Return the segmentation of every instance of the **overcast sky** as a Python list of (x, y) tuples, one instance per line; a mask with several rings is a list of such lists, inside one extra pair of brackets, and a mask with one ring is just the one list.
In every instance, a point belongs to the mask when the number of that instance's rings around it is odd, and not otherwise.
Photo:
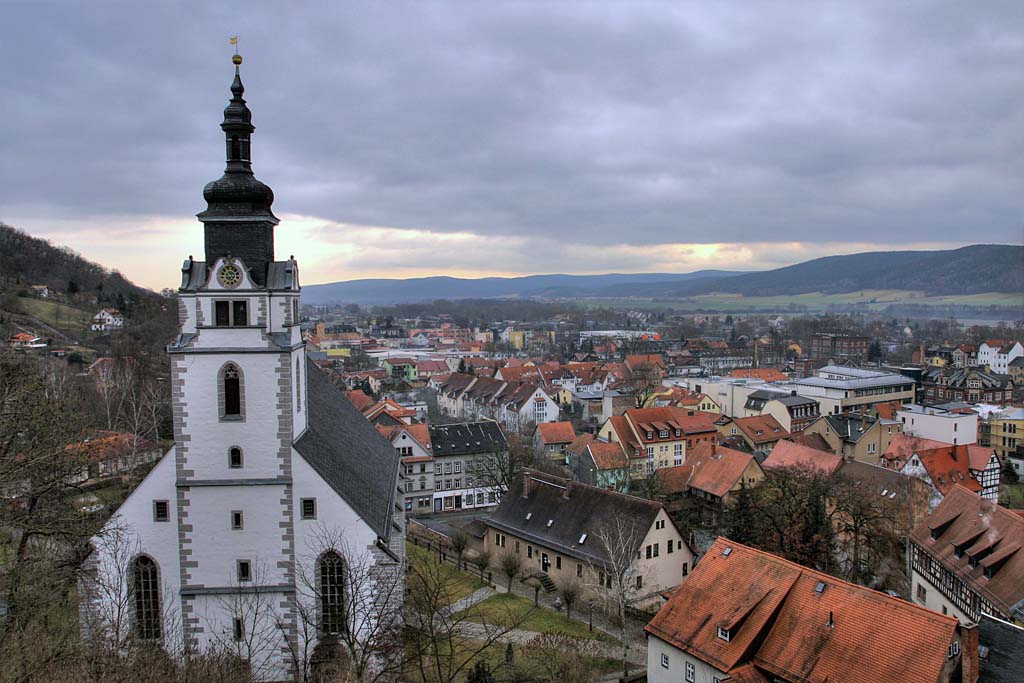
[(296, 254), (306, 284), (362, 277), (660, 271), (685, 272), (710, 267), (759, 270), (828, 254), (895, 248), (937, 248), (982, 242), (1024, 243), (1024, 2), (634, 2), (327, 2), (294, 10), (295, 3), (168, 3), (166, 10), (140, 8), (149, 3), (0, 1), (0, 220), (73, 248), (149, 287), (175, 286), (182, 257), (201, 253), (202, 186), (223, 171), (222, 114), (232, 76), (228, 36), (239, 34), (246, 96), (254, 115), (253, 159), (257, 176), (276, 191), (278, 258)]

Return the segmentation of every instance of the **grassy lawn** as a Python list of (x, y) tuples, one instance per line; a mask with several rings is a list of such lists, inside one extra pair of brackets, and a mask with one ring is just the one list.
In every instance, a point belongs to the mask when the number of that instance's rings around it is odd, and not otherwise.
[(93, 313), (78, 309), (59, 302), (26, 297), (17, 299), (18, 306), (22, 312), (46, 323), (73, 338), (81, 338), (84, 332), (88, 330)]
[[(445, 563), (444, 567), (448, 580), (448, 587), (454, 601), (467, 596), (487, 585), (474, 575), (460, 570), (450, 563)], [(437, 556), (424, 548), (408, 542), (406, 544), (407, 558), (414, 568), (425, 563), (437, 563)]]
[(517, 619), (525, 619), (519, 629), (543, 633), (559, 633), (581, 638), (614, 641), (608, 635), (598, 630), (590, 632), (587, 625), (546, 608), (535, 608), (532, 601), (512, 594), (505, 593), (492, 596), (475, 607), (480, 616), (490, 622), (497, 620), (504, 620), (506, 614), (510, 614)]

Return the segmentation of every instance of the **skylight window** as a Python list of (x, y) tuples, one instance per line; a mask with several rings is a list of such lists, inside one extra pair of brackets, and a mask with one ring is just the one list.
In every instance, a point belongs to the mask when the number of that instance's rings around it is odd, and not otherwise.
[(525, 517), (525, 520), (528, 521), (532, 518), (532, 512), (528, 512)]
[(549, 519), (547, 523), (546, 527), (549, 528), (553, 525), (553, 519)]
[(727, 557), (731, 554), (732, 550), (732, 548), (730, 547), (726, 547), (723, 551), (722, 555), (724, 556), (722, 557)]
[(588, 534), (587, 533), (583, 533), (580, 537), (578, 541), (578, 544), (583, 544), (586, 540), (588, 536)]
[(820, 595), (825, 591), (826, 585), (824, 581), (818, 581), (815, 587), (815, 592)]

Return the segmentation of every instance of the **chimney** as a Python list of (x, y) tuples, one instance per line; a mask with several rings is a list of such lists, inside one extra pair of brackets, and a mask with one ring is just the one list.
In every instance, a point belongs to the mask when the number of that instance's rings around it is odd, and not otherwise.
[(527, 498), (529, 497), (532, 490), (532, 473), (529, 469), (524, 470), (522, 475), (523, 479), (523, 486), (522, 497)]
[(835, 625), (833, 613), (834, 612), (830, 611), (827, 626), (830, 628), (834, 628)]
[(979, 679), (979, 640), (978, 625), (961, 626), (961, 662), (962, 674), (961, 683), (976, 683)]
[(573, 480), (567, 480), (565, 488), (563, 494), (563, 498), (567, 500), (571, 498), (572, 491), (575, 483)]
[(797, 395), (797, 391), (792, 389), (790, 394), (792, 397), (796, 397)]

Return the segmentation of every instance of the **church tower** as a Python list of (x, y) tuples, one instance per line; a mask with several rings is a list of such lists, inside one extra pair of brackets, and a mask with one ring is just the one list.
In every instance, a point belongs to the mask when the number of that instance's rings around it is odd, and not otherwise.
[[(174, 444), (118, 509), (96, 538), (80, 587), (83, 633), (113, 635), (122, 643), (159, 644), (173, 654), (229, 651), (247, 662), (256, 681), (300, 680), (318, 641), (348, 633), (364, 638), (376, 624), (390, 625), (397, 618), (404, 593), (404, 519), (397, 503), (400, 455), (316, 365), (307, 360), (299, 326), (299, 274), (295, 259), (275, 261), (273, 192), (252, 174), (252, 114), (245, 103), (237, 53), (231, 95), (223, 120), (227, 161), (224, 174), (203, 189), (208, 208), (197, 216), (204, 225), (205, 259), (184, 261), (178, 298), (179, 333), (169, 345)], [(366, 580), (356, 587), (350, 580), (359, 566)]]
[(176, 500), (182, 624), (186, 643), (201, 647), (211, 636), (204, 616), (242, 589), (267, 591), (290, 614), (287, 604), (294, 597), (284, 588), (295, 584), (293, 443), (306, 431), (305, 354), (299, 328), (299, 281), (296, 261), (274, 261), (274, 229), (279, 220), (272, 213), (273, 192), (253, 176), (251, 157), (252, 115), (245, 102), (239, 68), (241, 57), (234, 55), (235, 75), (223, 120), (227, 157), (224, 174), (203, 189), (208, 208), (197, 216), (205, 227), (205, 262), (189, 259), (183, 264), (179, 303), (180, 333), (170, 347), (175, 444)]

